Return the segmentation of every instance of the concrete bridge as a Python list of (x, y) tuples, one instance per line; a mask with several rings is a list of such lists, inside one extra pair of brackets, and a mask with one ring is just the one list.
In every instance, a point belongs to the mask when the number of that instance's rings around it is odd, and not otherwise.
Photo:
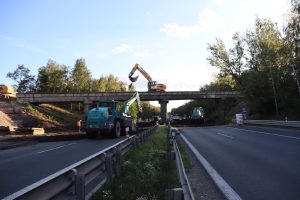
[[(70, 94), (47, 94), (35, 93), (17, 94), (17, 98), (19, 102), (26, 103), (31, 103), (35, 104), (46, 103), (75, 102), (73, 103), (79, 102), (84, 104), (84, 110), (86, 114), (90, 104), (97, 101), (106, 100), (127, 101), (135, 92), (103, 92), (101, 93), (92, 93)], [(236, 92), (211, 92), (189, 91), (172, 91), (168, 92), (139, 92), (140, 97), (141, 101), (159, 101), (161, 108), (161, 116), (164, 123), (167, 118), (167, 103), (171, 100), (189, 100), (210, 99), (214, 99), (218, 102), (219, 106), (219, 118), (223, 120), (224, 118), (224, 101), (228, 98), (239, 98), (242, 96)]]

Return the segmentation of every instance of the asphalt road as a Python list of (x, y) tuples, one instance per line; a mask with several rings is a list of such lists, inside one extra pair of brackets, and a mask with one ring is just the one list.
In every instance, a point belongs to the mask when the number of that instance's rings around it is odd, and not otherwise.
[(125, 137), (121, 137), (117, 139), (101, 138), (92, 140), (86, 139), (58, 142), (39, 143), (34, 145), (5, 150), (0, 150), (0, 199), (1, 199), (21, 189), (58, 171), (87, 157), (118, 142), (125, 139)]
[(199, 152), (225, 180), (242, 199), (257, 200), (276, 199), (281, 200), (285, 199), (292, 200), (300, 199), (300, 130), (292, 130), (246, 126), (240, 127), (218, 126), (212, 127), (200, 127), (180, 128), (182, 133), (188, 140)]

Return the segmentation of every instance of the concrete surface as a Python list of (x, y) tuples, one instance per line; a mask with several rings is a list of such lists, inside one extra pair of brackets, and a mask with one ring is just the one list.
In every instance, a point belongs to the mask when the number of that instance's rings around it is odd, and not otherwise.
[(250, 126), (235, 127), (225, 126), (216, 126), (214, 127), (180, 128), (182, 133), (214, 168), (239, 195), (243, 199), (251, 199), (262, 200), (266, 199), (279, 200), (285, 199), (294, 200), (299, 199), (300, 195), (300, 131), (271, 128), (256, 127)]
[(69, 141), (49, 142), (45, 142), (11, 149), (1, 150), (0, 153), (0, 199), (17, 191), (29, 185), (54, 173), (93, 154), (114, 144), (126, 138), (124, 136), (117, 139), (112, 139), (100, 137), (92, 140), (86, 139)]

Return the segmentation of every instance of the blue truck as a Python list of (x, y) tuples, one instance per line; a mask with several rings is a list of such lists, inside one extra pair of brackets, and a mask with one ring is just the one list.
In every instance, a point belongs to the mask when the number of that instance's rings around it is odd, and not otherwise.
[(132, 103), (136, 102), (140, 113), (142, 112), (141, 104), (138, 92), (135, 93), (129, 100), (125, 102), (122, 112), (117, 112), (117, 106), (118, 102), (113, 100), (109, 101), (99, 101), (96, 107), (89, 110), (86, 120), (84, 128), (88, 137), (94, 137), (99, 134), (110, 134), (114, 138), (118, 138), (121, 134), (125, 134), (128, 131), (135, 131), (135, 124), (131, 116), (128, 115), (129, 109)]
[(192, 112), (191, 119), (193, 123), (201, 123), (203, 124), (205, 119), (204, 118), (204, 111), (202, 107), (194, 107)]

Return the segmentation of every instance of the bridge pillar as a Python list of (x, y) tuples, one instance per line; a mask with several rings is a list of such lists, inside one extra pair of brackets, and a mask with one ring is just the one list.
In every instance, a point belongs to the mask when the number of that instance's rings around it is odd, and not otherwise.
[(218, 117), (217, 122), (219, 123), (223, 123), (221, 124), (225, 123), (225, 112), (224, 103), (225, 99), (221, 98), (220, 99), (216, 99), (217, 105), (217, 115)]
[(167, 120), (167, 107), (168, 101), (166, 100), (162, 100), (158, 102), (160, 103), (160, 109), (162, 121), (163, 124), (165, 124)]
[(84, 108), (84, 115), (87, 115), (90, 108), (90, 104), (93, 102), (86, 100), (83, 102)]

